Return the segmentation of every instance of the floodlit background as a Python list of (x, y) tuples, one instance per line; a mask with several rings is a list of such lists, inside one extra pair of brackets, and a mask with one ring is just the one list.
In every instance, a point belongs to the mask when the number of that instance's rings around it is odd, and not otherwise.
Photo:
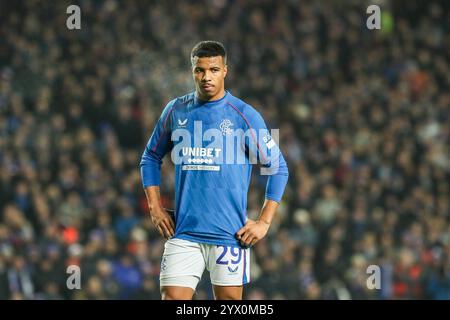
[[(193, 89), (188, 53), (199, 40), (222, 40), (229, 52), (228, 90), (258, 108), (271, 128), (280, 128), (280, 144), (290, 169), (290, 179), (279, 213), (266, 238), (255, 246), (252, 255), (252, 283), (244, 290), (247, 299), (450, 299), (450, 26), (449, 1), (246, 1), (242, 0), (182, 1), (0, 1), (0, 299), (159, 299), (159, 267), (164, 243), (151, 224), (140, 179), (139, 160), (157, 118), (168, 101)], [(249, 197), (248, 214), (255, 218), (263, 201), (265, 181), (254, 172)], [(163, 205), (172, 207), (174, 185), (168, 156), (162, 172)], [(371, 4), (381, 5), (382, 30), (366, 29), (366, 7)], [(81, 8), (81, 30), (66, 29), (66, 7), (75, 3)], [(81, 290), (66, 289), (66, 267), (75, 264), (81, 267)], [(366, 285), (368, 265), (381, 266), (381, 290), (369, 290)], [(196, 299), (212, 299), (207, 272), (198, 288)]]

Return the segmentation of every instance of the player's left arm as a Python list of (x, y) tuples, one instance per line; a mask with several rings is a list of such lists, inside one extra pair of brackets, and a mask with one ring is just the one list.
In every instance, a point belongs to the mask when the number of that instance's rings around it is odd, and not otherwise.
[(256, 157), (258, 163), (262, 165), (262, 174), (268, 175), (265, 196), (265, 200), (259, 216), (256, 221), (248, 219), (244, 227), (239, 230), (236, 235), (241, 244), (247, 246), (252, 246), (260, 240), (266, 235), (273, 220), (282, 197), (287, 183), (289, 174), (286, 162), (278, 146), (271, 135), (261, 115), (252, 108), (249, 108), (247, 115), (247, 121), (253, 131), (246, 143), (246, 147), (249, 151), (250, 156)]
[(275, 201), (266, 199), (264, 202), (259, 218), (255, 221), (255, 220), (248, 219), (245, 226), (237, 232), (237, 237), (241, 244), (245, 246), (252, 246), (260, 240), (265, 237), (267, 233), (278, 208), (279, 204)]

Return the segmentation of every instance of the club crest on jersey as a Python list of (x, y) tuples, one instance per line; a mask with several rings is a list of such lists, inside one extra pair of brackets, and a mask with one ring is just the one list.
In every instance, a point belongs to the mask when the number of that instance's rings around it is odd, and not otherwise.
[(229, 119), (225, 119), (220, 123), (219, 127), (221, 131), (224, 136), (227, 135), (232, 135), (233, 133), (233, 129), (231, 128), (233, 125), (233, 124)]
[(187, 123), (188, 118), (187, 120), (187, 118), (183, 120), (179, 119), (178, 118), (178, 123), (179, 127), (185, 127)]

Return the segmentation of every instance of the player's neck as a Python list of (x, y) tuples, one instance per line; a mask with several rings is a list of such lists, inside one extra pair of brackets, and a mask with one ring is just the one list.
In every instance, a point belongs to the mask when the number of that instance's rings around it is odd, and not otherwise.
[(198, 99), (199, 100), (203, 102), (212, 102), (220, 100), (226, 95), (226, 91), (224, 90), (222, 90), (222, 91), (215, 95), (211, 97), (208, 97), (202, 96), (197, 92), (196, 91), (196, 95)]

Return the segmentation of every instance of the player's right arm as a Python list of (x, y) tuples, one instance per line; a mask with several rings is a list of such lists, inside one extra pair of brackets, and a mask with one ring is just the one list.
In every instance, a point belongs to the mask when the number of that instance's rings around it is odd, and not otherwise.
[(164, 238), (168, 239), (174, 235), (175, 226), (173, 220), (163, 207), (162, 207), (160, 199), (160, 186), (151, 186), (144, 188), (145, 192), (152, 222), (155, 226), (159, 232)]
[(157, 123), (142, 155), (140, 165), (142, 183), (146, 196), (151, 219), (153, 223), (162, 236), (167, 239), (173, 236), (175, 227), (173, 220), (162, 206), (160, 199), (160, 190), (161, 166), (163, 157), (173, 148), (173, 144), (171, 140), (171, 114), (176, 100), (172, 100), (164, 109)]

